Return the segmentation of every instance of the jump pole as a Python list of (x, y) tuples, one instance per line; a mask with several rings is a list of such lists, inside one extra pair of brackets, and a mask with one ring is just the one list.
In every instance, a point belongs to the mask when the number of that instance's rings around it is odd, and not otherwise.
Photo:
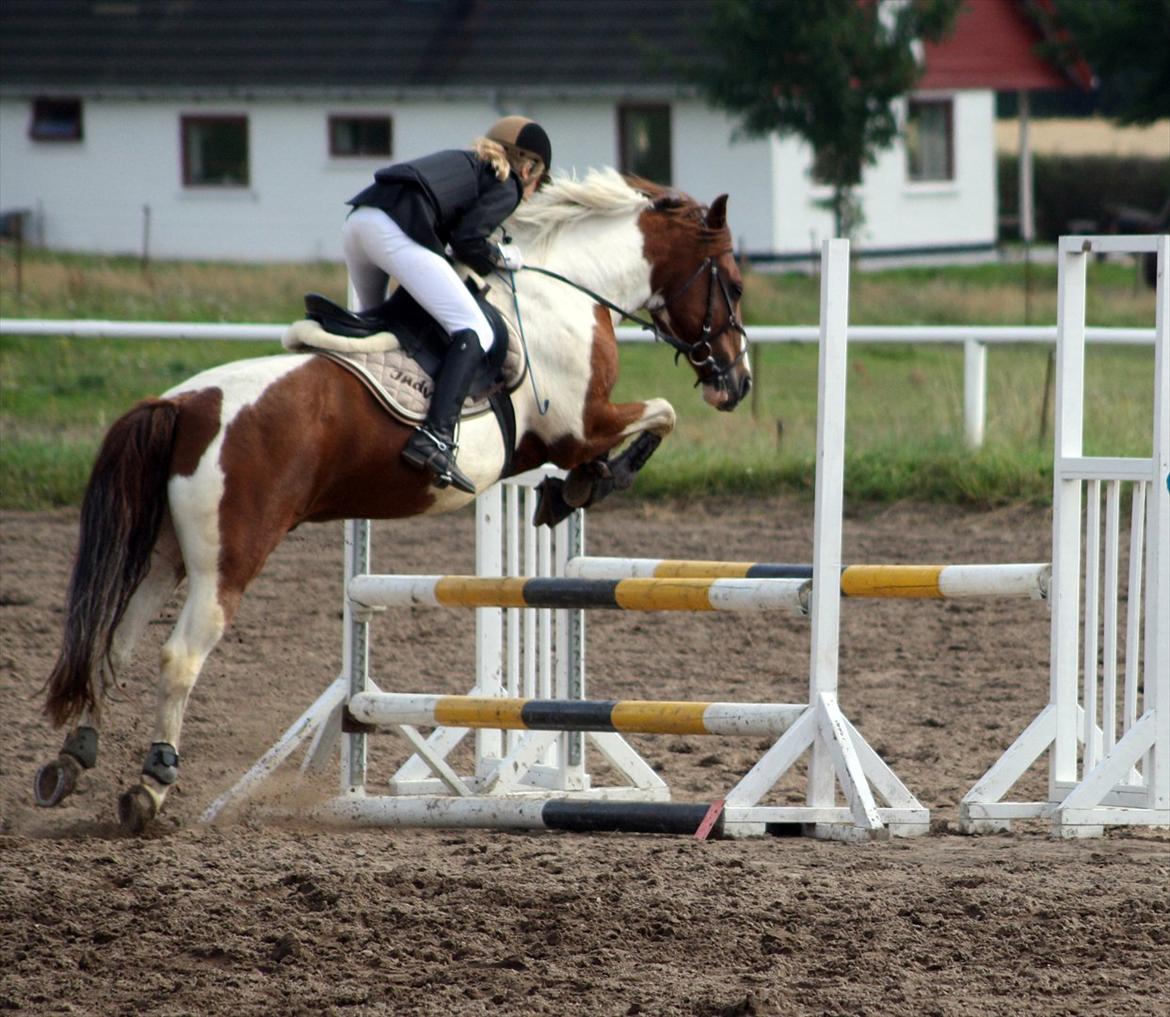
[[(983, 597), (1047, 599), (1052, 567), (1046, 563), (1019, 564), (923, 565), (847, 565), (842, 567), (840, 582), (841, 596), (859, 598), (928, 599), (962, 599)], [(812, 566), (806, 564), (737, 562), (581, 556), (567, 562), (567, 576), (585, 579), (670, 578), (812, 579)]]

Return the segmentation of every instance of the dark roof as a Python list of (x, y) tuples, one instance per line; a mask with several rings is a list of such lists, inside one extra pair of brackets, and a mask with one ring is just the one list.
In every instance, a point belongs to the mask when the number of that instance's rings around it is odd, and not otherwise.
[(713, 0), (1, 0), (0, 5), (0, 82), (5, 88), (105, 92), (174, 90), (241, 91), (480, 91), (504, 88), (546, 93), (677, 88), (682, 78), (676, 67), (702, 57), (698, 30)]

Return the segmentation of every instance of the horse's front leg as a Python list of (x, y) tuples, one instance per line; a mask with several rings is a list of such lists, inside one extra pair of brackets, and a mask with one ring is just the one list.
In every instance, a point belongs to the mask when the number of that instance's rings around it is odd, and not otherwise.
[[(555, 526), (575, 510), (592, 506), (613, 492), (625, 490), (632, 486), (635, 476), (645, 465), (662, 440), (675, 427), (676, 415), (671, 403), (656, 397), (642, 404), (642, 413), (615, 433), (592, 443), (593, 455), (573, 465), (565, 479), (548, 478), (541, 484), (538, 504), (534, 518), (534, 525)], [(632, 435), (638, 435), (619, 456), (612, 460), (607, 459), (610, 450)]]

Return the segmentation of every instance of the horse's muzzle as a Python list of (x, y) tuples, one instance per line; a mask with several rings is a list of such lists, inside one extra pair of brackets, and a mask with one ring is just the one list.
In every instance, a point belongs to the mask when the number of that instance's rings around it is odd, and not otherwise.
[(703, 384), (702, 388), (704, 400), (710, 405), (722, 412), (729, 412), (735, 409), (750, 391), (752, 382), (750, 372), (746, 371), (740, 376), (729, 374), (721, 375), (715, 382)]

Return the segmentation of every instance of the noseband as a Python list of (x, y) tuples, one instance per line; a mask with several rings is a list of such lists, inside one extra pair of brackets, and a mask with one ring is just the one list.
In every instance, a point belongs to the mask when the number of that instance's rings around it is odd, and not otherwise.
[[(692, 344), (679, 339), (661, 319), (658, 312), (651, 311), (650, 321), (631, 313), (586, 287), (554, 271), (536, 266), (523, 265), (521, 271), (535, 272), (560, 281), (587, 295), (610, 310), (652, 332), (655, 337), (676, 349), (675, 363), (684, 355), (697, 373), (696, 386), (705, 383), (727, 389), (727, 378), (747, 354), (746, 330), (736, 316), (733, 302), (726, 283), (713, 256), (708, 256), (680, 288), (663, 301), (663, 309), (669, 312), (670, 304), (685, 294), (704, 273), (708, 275), (708, 292), (706, 316), (698, 338)], [(739, 355), (721, 367), (714, 355), (713, 342), (729, 331), (737, 331), (744, 338)], [(718, 332), (712, 332), (717, 288), (727, 308), (728, 321)]]

